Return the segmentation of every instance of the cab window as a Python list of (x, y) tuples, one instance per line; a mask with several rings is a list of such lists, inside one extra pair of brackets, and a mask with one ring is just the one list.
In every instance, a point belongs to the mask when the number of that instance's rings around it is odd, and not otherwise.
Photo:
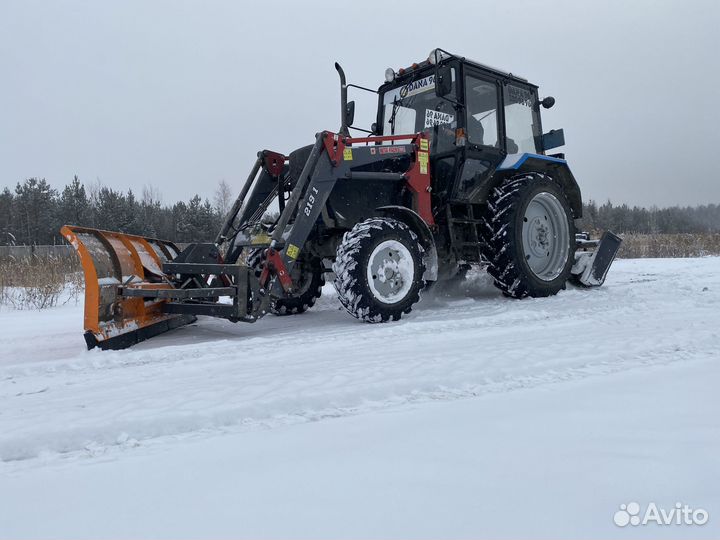
[(536, 142), (539, 135), (539, 122), (537, 122), (537, 108), (535, 92), (519, 85), (506, 84), (504, 88), (504, 102), (505, 124), (508, 153), (537, 153)]
[(498, 146), (498, 91), (496, 83), (469, 76), (466, 79), (466, 106), (467, 114), (466, 131), (469, 142), (477, 145)]

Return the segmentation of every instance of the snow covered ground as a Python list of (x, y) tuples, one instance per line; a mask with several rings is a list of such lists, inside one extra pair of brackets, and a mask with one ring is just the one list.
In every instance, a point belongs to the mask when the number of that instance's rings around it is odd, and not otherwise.
[[(142, 537), (383, 538), (478, 537), (691, 538), (720, 536), (720, 431), (718, 386), (720, 375), (720, 258), (616, 261), (605, 287), (594, 290), (569, 289), (550, 299), (506, 300), (477, 275), (470, 293), (428, 297), (400, 323), (367, 326), (342, 312), (330, 286), (314, 310), (298, 317), (267, 317), (253, 326), (205, 319), (124, 351), (84, 351), (81, 305), (69, 305), (41, 312), (0, 309), (0, 537)], [(678, 502), (710, 514), (705, 525), (614, 525), (613, 514), (632, 501), (669, 510)]]

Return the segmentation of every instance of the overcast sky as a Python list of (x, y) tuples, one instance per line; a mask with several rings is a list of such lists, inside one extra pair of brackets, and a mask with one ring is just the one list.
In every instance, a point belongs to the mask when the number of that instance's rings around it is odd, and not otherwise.
[[(720, 1), (561, 1), (331, 2), (151, 1), (59, 1), (0, 0), (0, 189), (34, 175), (60, 188), (77, 173), (86, 184), (98, 180), (117, 189), (141, 191), (147, 183), (159, 188), (166, 203), (198, 194), (211, 197), (218, 181), (225, 178), (237, 192), (260, 148), (287, 152), (313, 141), (314, 132), (339, 127), (339, 90), (333, 62), (340, 60), (352, 82), (377, 88), (388, 65), (397, 68), (422, 60), (436, 46), (524, 76), (541, 87), (541, 96), (553, 95), (558, 103), (544, 114), (544, 129), (564, 127), (567, 143), (564, 150), (586, 198), (644, 205), (720, 203), (720, 26)], [(358, 96), (357, 125), (369, 125), (374, 120), (369, 99)]]

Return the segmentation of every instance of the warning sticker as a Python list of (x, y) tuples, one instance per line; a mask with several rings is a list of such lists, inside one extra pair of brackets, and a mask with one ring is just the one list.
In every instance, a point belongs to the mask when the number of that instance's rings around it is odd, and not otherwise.
[(260, 244), (269, 244), (271, 240), (270, 236), (266, 233), (265, 232), (261, 232), (256, 235), (252, 237), (251, 244), (255, 245)]
[(420, 149), (426, 151), (429, 149), (429, 143), (427, 139), (421, 139), (420, 142)]
[(427, 174), (428, 157), (428, 153), (426, 152), (418, 152), (418, 161), (420, 165), (420, 173), (423, 174)]
[(454, 115), (447, 113), (430, 109), (426, 109), (425, 118), (425, 128), (432, 127), (439, 125), (450, 124), (455, 120)]
[(346, 161), (353, 160), (352, 149), (350, 148), (345, 148), (343, 152), (343, 159)]
[(299, 253), (299, 249), (296, 245), (292, 244), (289, 244), (286, 252), (288, 257), (293, 258), (291, 259), (296, 259)]
[(380, 147), (379, 152), (380, 150), (380, 154), (397, 154), (406, 153), (406, 148), (403, 146), (383, 146), (385, 147)]

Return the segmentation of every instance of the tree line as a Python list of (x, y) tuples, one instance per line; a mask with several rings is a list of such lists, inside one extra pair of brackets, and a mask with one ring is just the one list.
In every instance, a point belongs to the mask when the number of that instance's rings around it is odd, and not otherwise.
[(30, 178), (18, 183), (13, 191), (6, 187), (0, 194), (0, 245), (27, 245), (58, 244), (64, 242), (58, 230), (62, 225), (67, 224), (97, 228), (166, 239), (176, 242), (212, 241), (220, 228), (223, 219), (233, 201), (230, 187), (222, 180), (218, 185), (212, 202), (197, 195), (186, 202), (182, 201), (171, 204), (163, 204), (160, 192), (154, 187), (145, 187), (139, 197), (130, 189), (126, 193), (98, 183), (85, 186), (76, 175), (61, 191), (56, 190), (44, 179)]
[[(224, 180), (218, 184), (212, 202), (197, 195), (188, 200), (164, 205), (160, 191), (151, 187), (145, 187), (139, 197), (131, 190), (123, 192), (97, 182), (87, 186), (76, 176), (61, 190), (55, 190), (45, 179), (31, 178), (18, 182), (14, 190), (6, 188), (0, 193), (0, 245), (58, 244), (63, 242), (58, 229), (64, 224), (79, 225), (161, 238), (177, 242), (213, 241), (224, 217), (233, 202), (232, 190)], [(588, 231), (612, 230), (618, 233), (665, 234), (688, 233), (720, 233), (720, 205), (712, 204), (689, 207), (648, 208), (624, 205), (615, 205), (608, 201), (600, 205), (590, 199), (584, 206), (583, 218), (578, 222), (579, 228)]]
[(583, 216), (578, 222), (578, 227), (586, 231), (596, 231), (611, 230), (618, 233), (651, 234), (708, 233), (720, 233), (720, 205), (714, 204), (681, 207), (677, 206), (662, 208), (655, 206), (649, 208), (634, 206), (630, 207), (626, 204), (614, 205), (609, 201), (599, 206), (592, 199), (583, 204)]

